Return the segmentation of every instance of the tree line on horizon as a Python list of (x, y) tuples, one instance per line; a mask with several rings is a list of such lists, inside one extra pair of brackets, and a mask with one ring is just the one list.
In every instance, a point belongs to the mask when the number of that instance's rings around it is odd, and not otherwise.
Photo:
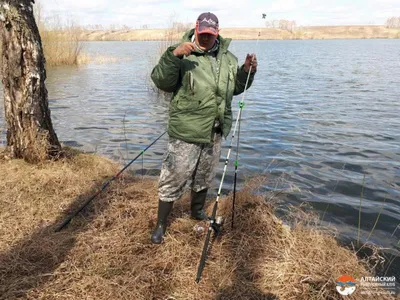
[(398, 17), (394, 17), (388, 18), (385, 24), (387, 28), (400, 28), (400, 16)]
[(276, 28), (289, 31), (289, 32), (293, 32), (296, 28), (296, 21), (292, 20), (289, 20), (282, 19), (278, 20), (273, 20), (267, 21), (265, 22), (265, 26), (268, 28)]
[[(286, 30), (293, 33), (297, 27), (297, 24), (295, 20), (289, 20), (282, 19), (278, 20), (274, 20), (266, 21), (264, 25), (268, 28), (276, 28), (284, 30)], [(400, 28), (400, 17), (391, 17), (386, 20), (386, 21), (384, 25), (388, 28)]]

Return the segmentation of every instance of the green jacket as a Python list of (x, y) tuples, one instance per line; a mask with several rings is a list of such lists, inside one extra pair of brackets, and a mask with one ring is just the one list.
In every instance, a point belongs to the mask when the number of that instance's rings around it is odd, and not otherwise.
[[(232, 39), (225, 39), (219, 36), (219, 49), (216, 58), (216, 62), (219, 66), (218, 79), (213, 69), (212, 59), (200, 51), (193, 51), (189, 56), (177, 57), (173, 55), (173, 51), (179, 44), (173, 45), (166, 50), (152, 71), (151, 77), (156, 86), (164, 91), (173, 93), (169, 109), (169, 115), (168, 132), (169, 136), (191, 143), (211, 143), (214, 124), (215, 120), (219, 120), (224, 137), (228, 136), (232, 126), (232, 113), (231, 104), (233, 95), (243, 93), (248, 74), (243, 70), (243, 66), (239, 68), (237, 58), (227, 49)], [(194, 29), (190, 29), (182, 38), (182, 42), (189, 42), (194, 33)], [(250, 87), (255, 73), (251, 73), (248, 85)]]

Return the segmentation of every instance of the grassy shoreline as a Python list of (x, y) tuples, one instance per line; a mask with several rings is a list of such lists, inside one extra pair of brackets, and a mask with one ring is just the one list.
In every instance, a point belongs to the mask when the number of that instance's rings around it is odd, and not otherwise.
[[(221, 28), (220, 34), (226, 38), (232, 38), (236, 40), (253, 40), (258, 38), (258, 33), (261, 31), (260, 40), (285, 40), (308, 39), (389, 39), (400, 38), (400, 29), (388, 28), (381, 26), (366, 25), (364, 26), (327, 26), (299, 27), (293, 33), (286, 30), (271, 28), (243, 28)], [(165, 40), (167, 35), (170, 40), (171, 36), (167, 34), (172, 29), (148, 29), (126, 30), (80, 30), (78, 38), (82, 41), (152, 41)], [(183, 34), (183, 31), (177, 31), (172, 34), (173, 38), (179, 40)]]
[[(236, 198), (235, 229), (230, 229), (230, 201), (226, 198), (221, 199), (218, 213), (227, 216), (223, 236), (214, 242), (200, 284), (196, 284), (194, 280), (204, 240), (204, 233), (192, 230), (197, 223), (188, 217), (189, 205), (187, 195), (175, 204), (165, 242), (161, 245), (151, 245), (149, 235), (156, 222), (157, 200), (157, 181), (153, 179), (143, 179), (125, 173), (94, 201), (82, 215), (75, 218), (65, 230), (55, 234), (54, 229), (64, 218), (97, 190), (103, 182), (118, 171), (120, 166), (106, 158), (91, 154), (75, 153), (72, 157), (54, 162), (46, 162), (40, 165), (31, 165), (21, 160), (11, 160), (0, 158), (0, 190), (0, 299), (26, 298), (33, 299), (199, 299), (207, 300), (216, 299), (344, 299), (336, 292), (335, 279), (344, 274), (356, 277), (373, 275), (373, 269), (369, 268), (367, 261), (358, 259), (354, 251), (339, 246), (331, 229), (318, 228), (316, 218), (295, 208), (290, 228), (274, 215), (274, 204), (265, 201), (265, 196), (255, 192), (264, 179), (248, 181), (238, 193)], [(355, 292), (349, 299), (366, 299), (365, 295)], [(383, 295), (378, 299), (395, 299)], [(209, 204), (207, 210), (211, 211), (213, 205)]]

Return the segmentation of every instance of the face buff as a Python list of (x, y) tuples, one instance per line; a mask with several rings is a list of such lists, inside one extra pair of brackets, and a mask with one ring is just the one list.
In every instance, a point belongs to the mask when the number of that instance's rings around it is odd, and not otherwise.
[(219, 43), (220, 43), (218, 39), (217, 38), (213, 46), (213, 47), (206, 51), (200, 49), (200, 48), (195, 41), (195, 35), (193, 35), (191, 39), (191, 43), (192, 41), (195, 45), (197, 49), (200, 53), (206, 53), (211, 54), (215, 53), (218, 49), (219, 47)]

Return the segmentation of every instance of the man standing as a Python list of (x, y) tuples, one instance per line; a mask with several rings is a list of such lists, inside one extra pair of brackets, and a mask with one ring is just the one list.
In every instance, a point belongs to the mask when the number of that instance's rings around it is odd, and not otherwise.
[(237, 58), (227, 49), (232, 39), (224, 39), (219, 34), (219, 25), (218, 18), (210, 12), (205, 12), (198, 17), (195, 28), (186, 32), (182, 39), (182, 43), (170, 47), (166, 50), (153, 70), (151, 76), (152, 80), (159, 89), (173, 94), (169, 109), (169, 117), (168, 130), (169, 137), (168, 148), (163, 160), (159, 183), (158, 222), (151, 236), (151, 241), (156, 244), (160, 244), (163, 240), (166, 229), (167, 218), (172, 209), (173, 203), (182, 196), (186, 183), (191, 179), (191, 217), (197, 220), (204, 220), (208, 218), (203, 209), (206, 199), (208, 189), (212, 182), (215, 175), (221, 152), (221, 136), (227, 137), (231, 129), (232, 123), (232, 112), (231, 105), (232, 97), (243, 92), (251, 65), (251, 72), (248, 87), (252, 84), (257, 67), (257, 61), (255, 55), (247, 54), (244, 65), (239, 68)]

